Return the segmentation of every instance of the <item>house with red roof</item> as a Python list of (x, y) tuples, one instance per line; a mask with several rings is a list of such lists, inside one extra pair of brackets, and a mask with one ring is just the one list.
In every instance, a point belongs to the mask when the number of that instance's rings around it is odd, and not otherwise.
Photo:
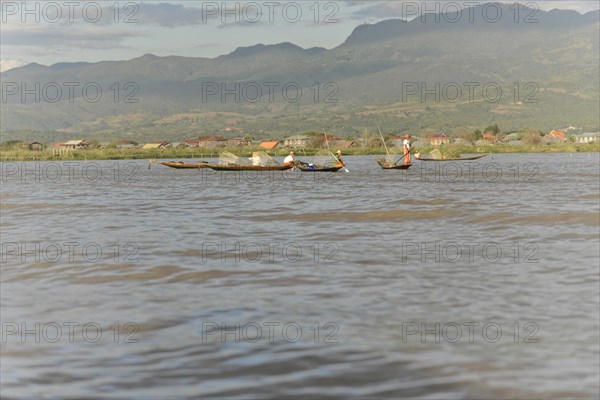
[(259, 147), (266, 149), (273, 149), (275, 148), (279, 145), (279, 141), (262, 141), (259, 145)]
[(553, 138), (558, 140), (560, 141), (564, 141), (567, 139), (566, 135), (562, 130), (558, 129), (555, 129), (551, 131), (546, 135), (549, 138)]
[(450, 138), (446, 135), (442, 133), (440, 134), (436, 134), (432, 135), (429, 139), (431, 145), (437, 146), (450, 143)]

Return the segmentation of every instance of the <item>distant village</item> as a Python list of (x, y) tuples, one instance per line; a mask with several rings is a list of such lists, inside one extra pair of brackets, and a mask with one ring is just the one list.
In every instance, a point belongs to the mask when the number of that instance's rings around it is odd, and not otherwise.
[[(355, 147), (381, 147), (381, 139), (377, 136), (363, 137), (355, 139), (346, 139), (331, 135), (299, 135), (290, 136), (279, 140), (266, 140), (258, 141), (248, 136), (229, 138), (219, 136), (201, 137), (176, 141), (159, 140), (146, 143), (140, 143), (130, 140), (118, 140), (111, 142), (81, 139), (74, 139), (62, 142), (48, 144), (35, 141), (14, 141), (2, 143), (2, 150), (10, 150), (14, 149), (36, 151), (50, 150), (59, 153), (77, 150), (102, 149), (106, 148), (123, 150), (132, 149), (154, 150), (164, 148), (205, 148), (209, 149), (247, 147), (256, 147), (268, 150), (279, 148), (323, 148), (327, 147), (339, 149), (345, 149)], [(561, 129), (555, 129), (545, 134), (537, 132), (521, 132), (505, 134), (493, 130), (482, 132), (476, 131), (468, 137), (452, 137), (443, 133), (431, 134), (419, 136), (412, 136), (411, 141), (413, 147), (426, 146), (438, 146), (446, 144), (483, 146), (538, 144), (585, 143), (600, 143), (600, 132), (586, 133), (579, 133), (580, 129), (573, 127)], [(404, 135), (386, 137), (386, 145), (392, 147), (402, 147)], [(242, 133), (243, 129), (235, 128), (236, 133)]]

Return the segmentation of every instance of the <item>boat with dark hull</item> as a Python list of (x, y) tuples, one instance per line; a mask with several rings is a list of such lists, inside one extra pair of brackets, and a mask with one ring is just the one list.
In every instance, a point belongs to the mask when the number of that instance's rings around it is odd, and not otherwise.
[(392, 163), (388, 160), (384, 158), (377, 158), (376, 161), (381, 167), (383, 169), (389, 169), (406, 170), (410, 168), (412, 164), (400, 164), (396, 163), (396, 164)]
[(163, 165), (171, 168), (180, 169), (189, 169), (208, 168), (210, 164), (207, 162), (202, 161), (196, 164), (190, 163), (185, 163), (182, 161), (166, 161), (150, 160), (150, 163), (155, 163)]
[(485, 154), (483, 155), (473, 156), (469, 157), (449, 158), (417, 158), (418, 160), (423, 161), (439, 161), (437, 162), (444, 161), (462, 161), (475, 160), (479, 159), (488, 155), (489, 154)]
[(297, 168), (304, 172), (336, 172), (345, 167), (341, 165), (335, 166), (328, 166), (316, 165), (301, 163), (302, 164), (297, 164), (296, 167)]
[(282, 171), (291, 169), (294, 166), (290, 165), (268, 165), (264, 166), (258, 165), (237, 165), (215, 164), (208, 164), (207, 167), (217, 171)]

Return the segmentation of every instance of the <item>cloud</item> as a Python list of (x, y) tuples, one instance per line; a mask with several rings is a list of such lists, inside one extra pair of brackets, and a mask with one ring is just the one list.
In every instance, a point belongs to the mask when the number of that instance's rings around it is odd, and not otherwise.
[[(417, 15), (428, 12), (441, 12), (444, 5), (443, 2), (432, 0), (411, 1), (407, 0), (384, 0), (380, 1), (345, 1), (350, 7), (361, 7), (350, 13), (350, 18), (363, 21), (369, 21), (395, 18), (408, 19), (413, 18)], [(458, 4), (463, 4), (460, 2), (454, 2)]]
[[(410, 19), (423, 13), (438, 13), (447, 10), (451, 12), (456, 10), (457, 7), (464, 8), (486, 3), (495, 2), (510, 4), (514, 4), (516, 0), (484, 0), (480, 1), (462, 0), (451, 1), (439, 0), (380, 0), (376, 1), (348, 0), (343, 0), (345, 5), (352, 10), (349, 14), (349, 18), (364, 21), (369, 21), (395, 18)], [(574, 10), (582, 14), (589, 11), (598, 10), (600, 7), (600, 2), (596, 1), (576, 0), (540, 0), (532, 2), (521, 1), (521, 3), (547, 11), (555, 8), (569, 10)]]
[(27, 64), (28, 63), (24, 61), (19, 59), (0, 59), (0, 72), (4, 72), (13, 68), (16, 68)]
[(202, 9), (194, 7), (186, 7), (180, 4), (160, 3), (156, 4), (148, 3), (141, 3), (139, 7), (140, 14), (137, 18), (142, 24), (155, 24), (164, 27), (176, 27), (184, 25), (192, 25), (202, 23), (203, 21), (202, 17), (203, 13)]
[(576, 0), (539, 0), (534, 4), (537, 4), (541, 9), (545, 10), (558, 9), (573, 10), (577, 11), (582, 14), (591, 11), (600, 9), (600, 2), (596, 1)]
[[(283, 0), (272, 2), (250, 1), (224, 1), (195, 1), (188, 4), (162, 2), (158, 3), (148, 2), (109, 2), (103, 3), (95, 1), (86, 3), (74, 2), (50, 2), (51, 6), (47, 7), (36, 1), (34, 5), (24, 6), (20, 3), (11, 1), (11, 7), (0, 7), (4, 24), (16, 28), (34, 24), (48, 26), (61, 26), (69, 28), (83, 26), (130, 26), (137, 25), (142, 27), (157, 26), (165, 28), (177, 28), (185, 26), (219, 24), (243, 27), (252, 27), (268, 23), (290, 23), (289, 19), (295, 19), (298, 14), (305, 20), (313, 20), (317, 14), (319, 21), (326, 18), (335, 19), (345, 12), (334, 2), (321, 3), (317, 9), (313, 3)], [(29, 10), (37, 10), (37, 12), (24, 13), (25, 7)], [(368, 3), (359, 1), (355, 3), (361, 5)], [(286, 5), (294, 5), (288, 9)]]
[[(204, 1), (191, 4), (202, 4), (202, 7), (185, 6), (181, 4), (160, 3), (156, 4), (148, 3), (141, 3), (138, 18), (141, 24), (155, 24), (165, 27), (177, 27), (185, 25), (192, 25), (218, 23), (218, 29), (225, 29), (233, 27), (255, 27), (261, 25), (272, 25), (276, 23), (290, 23), (290, 19), (295, 19), (297, 11), (304, 20), (313, 20), (315, 14), (314, 3), (283, 0), (273, 2), (253, 1)], [(322, 3), (320, 7), (319, 18), (327, 17), (335, 19), (339, 11), (332, 6), (327, 6), (328, 3)], [(286, 11), (285, 3), (294, 3), (293, 7)], [(328, 2), (333, 4), (337, 2)]]
[[(143, 24), (155, 24), (164, 27), (172, 28), (187, 25), (191, 25), (206, 24), (212, 22), (217, 22), (224, 25), (241, 26), (256, 26), (263, 23), (263, 19), (268, 19), (268, 8), (264, 7), (258, 2), (235, 2), (227, 3), (220, 1), (207, 1), (201, 3), (203, 7), (187, 7), (181, 4), (161, 3), (156, 4), (148, 3), (141, 3), (139, 10), (140, 11), (138, 19)], [(232, 22), (237, 19), (240, 22)], [(257, 23), (251, 23), (254, 19)], [(222, 4), (226, 4), (225, 8)]]
[(208, 49), (222, 46), (222, 44), (218, 43), (206, 43), (202, 44), (195, 45), (194, 48), (201, 49)]
[[(36, 2), (30, 5), (22, 6), (26, 3), (11, 2), (0, 7), (0, 12), (3, 24), (20, 25), (34, 23), (45, 25), (79, 26), (84, 25), (94, 25), (98, 26), (113, 25), (153, 24), (165, 27), (176, 27), (201, 23), (203, 11), (201, 8), (189, 7), (179, 4), (163, 3), (109, 2), (104, 3), (93, 1), (91, 2), (51, 2), (47, 7), (40, 2)], [(25, 10), (30, 10), (26, 14)]]
[(142, 36), (142, 33), (136, 33), (130, 30), (104, 27), (97, 26), (65, 30), (63, 29), (49, 29), (48, 27), (38, 26), (27, 29), (3, 31), (2, 38), (2, 46), (33, 47), (40, 49), (45, 49), (48, 54), (55, 53), (57, 48), (101, 49), (122, 48), (125, 40), (132, 37)]
[(225, 29), (241, 27), (241, 28), (246, 27), (252, 27), (262, 25), (268, 25), (268, 23), (266, 22), (259, 21), (255, 22), (251, 22), (243, 20), (236, 22), (224, 23), (218, 26), (218, 29)]

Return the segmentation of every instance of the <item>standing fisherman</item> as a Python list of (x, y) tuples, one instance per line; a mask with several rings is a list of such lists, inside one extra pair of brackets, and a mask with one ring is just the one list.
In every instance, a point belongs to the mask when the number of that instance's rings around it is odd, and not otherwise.
[(405, 164), (409, 164), (411, 163), (410, 150), (411, 152), (410, 142), (411, 136), (410, 134), (406, 134), (403, 143), (404, 155), (404, 159), (403, 163)]
[(342, 154), (341, 150), (338, 149), (336, 153), (335, 160), (336, 161), (335, 166), (339, 166), (343, 167), (345, 166), (345, 162), (342, 159)]

